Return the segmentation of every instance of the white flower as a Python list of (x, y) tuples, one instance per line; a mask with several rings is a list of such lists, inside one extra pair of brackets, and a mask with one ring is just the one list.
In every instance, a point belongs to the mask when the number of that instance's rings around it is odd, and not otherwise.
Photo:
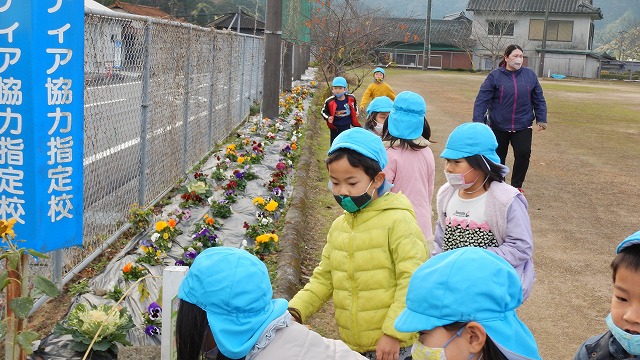
[(241, 243), (242, 248), (246, 248), (248, 245), (247, 241), (246, 240), (242, 240), (242, 245)]
[(269, 219), (268, 218), (264, 218), (261, 220), (261, 224), (266, 225), (269, 223)]
[(297, 135), (296, 137), (295, 135), (291, 137), (291, 141), (294, 142), (298, 141), (297, 140)]
[(151, 241), (155, 243), (156, 241), (160, 236), (160, 234), (156, 232), (157, 233), (155, 233), (150, 237)]
[(207, 201), (210, 205), (212, 205), (216, 202), (214, 196), (212, 196), (208, 198)]

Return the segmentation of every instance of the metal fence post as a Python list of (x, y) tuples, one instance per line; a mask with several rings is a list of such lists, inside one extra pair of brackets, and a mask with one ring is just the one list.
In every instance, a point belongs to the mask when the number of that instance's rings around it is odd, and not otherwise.
[(231, 91), (233, 75), (233, 60), (234, 56), (233, 51), (233, 37), (228, 36), (230, 49), (228, 59), (229, 57), (229, 62), (228, 67), (229, 71), (229, 75), (227, 83), (227, 89), (228, 87), (227, 96), (228, 101), (227, 108), (227, 115), (225, 132), (230, 132), (232, 127), (231, 125), (232, 117), (232, 96), (231, 98), (232, 91)]
[[(185, 173), (187, 172), (188, 155), (188, 138), (189, 116), (190, 88), (190, 69), (191, 51), (189, 51), (186, 58), (185, 81), (185, 89), (183, 102), (184, 102), (183, 124), (184, 128), (183, 135), (183, 157), (182, 172)], [(189, 40), (188, 49), (191, 47), (191, 33), (193, 29), (189, 28), (188, 35)]]
[(144, 29), (143, 62), (142, 87), (141, 120), (140, 151), (140, 171), (139, 178), (138, 203), (140, 207), (144, 207), (146, 196), (146, 172), (148, 160), (147, 148), (148, 142), (148, 129), (149, 107), (150, 106), (149, 99), (150, 73), (151, 66), (150, 61), (151, 32), (152, 24), (150, 20), (148, 19)]
[(52, 264), (51, 279), (54, 284), (56, 284), (61, 291), (64, 285), (62, 282), (63, 258), (62, 250), (55, 250), (51, 255)]
[(253, 58), (255, 53), (253, 50), (254, 39), (252, 36), (251, 40), (251, 44), (250, 49), (252, 55), (251, 58), (249, 70), (249, 75), (248, 80), (249, 78), (249, 84), (248, 97), (250, 105), (250, 107), (253, 103), (254, 98), (252, 93), (253, 91), (253, 63), (255, 62)]
[(246, 49), (246, 37), (241, 37), (242, 41), (242, 51), (241, 62), (242, 60), (241, 68), (239, 94), (239, 107), (238, 105), (239, 112), (239, 116), (238, 123), (242, 122), (244, 118), (244, 88), (245, 77)]
[(211, 48), (211, 55), (212, 63), (211, 61), (210, 88), (209, 102), (208, 131), (208, 141), (207, 143), (210, 151), (213, 146), (213, 137), (214, 101), (215, 89), (214, 91), (215, 81), (215, 54), (216, 34), (212, 31)]

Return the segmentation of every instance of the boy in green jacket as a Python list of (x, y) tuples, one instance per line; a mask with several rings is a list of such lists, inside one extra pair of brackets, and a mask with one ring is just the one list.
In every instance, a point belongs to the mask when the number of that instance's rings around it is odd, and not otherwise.
[(388, 192), (390, 185), (385, 180), (383, 169), (387, 162), (386, 150), (378, 136), (361, 128), (353, 128), (338, 135), (330, 149), (326, 161), (330, 179), (330, 188), (336, 200), (345, 211), (331, 226), (320, 261), (307, 285), (294, 296), (288, 305), (299, 310), (304, 322), (328, 300), (333, 299), (336, 319), (341, 339), (354, 350), (363, 353), (367, 358), (380, 360), (393, 359), (403, 360), (410, 357), (410, 347), (417, 338), (417, 334), (400, 333), (394, 329), (394, 321), (404, 308), (409, 280), (412, 274), (428, 257), (424, 237), (417, 223), (413, 209), (405, 195)]

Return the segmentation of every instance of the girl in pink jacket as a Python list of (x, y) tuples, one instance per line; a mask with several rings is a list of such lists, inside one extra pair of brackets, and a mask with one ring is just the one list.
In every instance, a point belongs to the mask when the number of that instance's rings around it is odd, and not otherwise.
[(383, 142), (387, 150), (388, 163), (384, 170), (386, 177), (393, 185), (392, 192), (402, 192), (410, 201), (415, 211), (418, 223), (430, 249), (433, 240), (432, 219), (432, 200), (434, 188), (435, 170), (435, 162), (433, 153), (429, 146), (429, 141), (431, 133), (430, 127), (425, 117), (426, 111), (426, 102), (419, 94), (405, 90), (397, 96), (383, 130), (384, 135)]

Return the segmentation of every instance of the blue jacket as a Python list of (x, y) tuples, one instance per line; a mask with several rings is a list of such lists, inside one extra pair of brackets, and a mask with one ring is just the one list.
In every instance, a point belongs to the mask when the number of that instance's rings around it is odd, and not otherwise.
[[(630, 359), (628, 354), (612, 334), (610, 330), (602, 334), (594, 336), (586, 340), (575, 355), (574, 360), (617, 360)], [(631, 359), (635, 359), (638, 357), (631, 357)]]
[(543, 92), (536, 74), (531, 69), (523, 67), (513, 72), (501, 67), (489, 73), (489, 74), (481, 86), (474, 105), (473, 122), (485, 122), (484, 115), (489, 110), (489, 124), (493, 129), (503, 131), (517, 131), (532, 127), (534, 118), (539, 123), (547, 123), (547, 110)]

